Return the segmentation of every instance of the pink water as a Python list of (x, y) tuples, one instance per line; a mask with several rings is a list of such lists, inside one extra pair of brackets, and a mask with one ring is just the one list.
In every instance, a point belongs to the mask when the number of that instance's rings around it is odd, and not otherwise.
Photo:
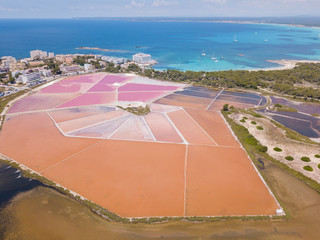
[(125, 76), (109, 75), (105, 76), (99, 83), (113, 84), (114, 83), (120, 83), (128, 81), (128, 80), (132, 78), (131, 77)]
[(115, 93), (111, 92), (107, 93), (86, 93), (61, 105), (57, 108), (75, 107), (80, 106), (92, 105), (96, 105), (107, 104), (112, 102), (116, 100), (116, 96)]
[(145, 84), (128, 83), (123, 86), (119, 87), (119, 91), (164, 91), (169, 90), (167, 91), (174, 90), (178, 89), (178, 87), (174, 86), (157, 85)]
[(118, 100), (121, 101), (136, 101), (145, 102), (156, 99), (157, 98), (165, 94), (167, 92), (119, 92), (118, 96)]

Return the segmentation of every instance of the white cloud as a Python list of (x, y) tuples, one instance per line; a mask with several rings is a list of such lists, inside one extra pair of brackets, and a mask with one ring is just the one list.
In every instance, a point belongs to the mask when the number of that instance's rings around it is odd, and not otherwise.
[(178, 2), (176, 1), (171, 1), (159, 0), (155, 0), (152, 4), (152, 6), (158, 7), (165, 6), (178, 5)]
[(137, 1), (133, 0), (130, 2), (131, 3), (124, 6), (127, 8), (140, 8), (145, 6), (145, 2), (143, 1)]
[(223, 4), (227, 3), (227, 0), (203, 0), (201, 1), (206, 2), (218, 4)]
[(8, 8), (1, 6), (0, 7), (0, 11), (9, 12), (14, 12), (19, 11), (19, 9), (13, 8)]

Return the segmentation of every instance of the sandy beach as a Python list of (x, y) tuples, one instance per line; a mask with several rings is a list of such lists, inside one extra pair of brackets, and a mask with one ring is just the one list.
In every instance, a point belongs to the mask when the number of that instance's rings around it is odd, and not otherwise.
[(280, 70), (284, 70), (293, 69), (297, 64), (302, 63), (320, 63), (320, 61), (318, 60), (289, 60), (283, 59), (281, 60), (267, 60), (265, 61), (275, 63), (280, 65), (279, 67), (267, 68), (253, 69), (248, 71), (267, 71)]

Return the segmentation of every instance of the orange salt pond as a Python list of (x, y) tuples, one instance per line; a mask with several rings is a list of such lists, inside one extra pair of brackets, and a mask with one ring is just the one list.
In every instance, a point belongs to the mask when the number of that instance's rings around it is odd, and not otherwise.
[(105, 140), (80, 154), (73, 156), (69, 160), (55, 166), (43, 172), (43, 175), (56, 182), (76, 192), (113, 212), (125, 217), (171, 216), (182, 216), (184, 207), (184, 175), (185, 145), (164, 144), (127, 141)]
[(223, 148), (211, 146), (188, 146), (188, 152), (187, 175), (187, 187), (186, 191), (187, 195), (186, 216), (217, 216), (240, 215), (273, 215), (278, 207), (277, 203), (268, 190), (264, 183), (260, 178), (246, 154), (241, 148)]

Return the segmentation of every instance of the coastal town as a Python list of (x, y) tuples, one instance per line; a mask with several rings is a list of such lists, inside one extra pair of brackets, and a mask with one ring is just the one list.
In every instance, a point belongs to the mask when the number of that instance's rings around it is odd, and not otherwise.
[(143, 53), (138, 53), (132, 56), (132, 60), (121, 58), (101, 55), (87, 54), (59, 54), (55, 55), (54, 53), (40, 50), (31, 50), (29, 58), (20, 59), (18, 60), (12, 56), (4, 56), (0, 58), (0, 97), (6, 96), (16, 92), (18, 92), (61, 77), (88, 73), (92, 73), (103, 70), (107, 70), (111, 72), (119, 72), (126, 69), (138, 66), (141, 68), (146, 68), (158, 63), (150, 57), (151, 55)]

